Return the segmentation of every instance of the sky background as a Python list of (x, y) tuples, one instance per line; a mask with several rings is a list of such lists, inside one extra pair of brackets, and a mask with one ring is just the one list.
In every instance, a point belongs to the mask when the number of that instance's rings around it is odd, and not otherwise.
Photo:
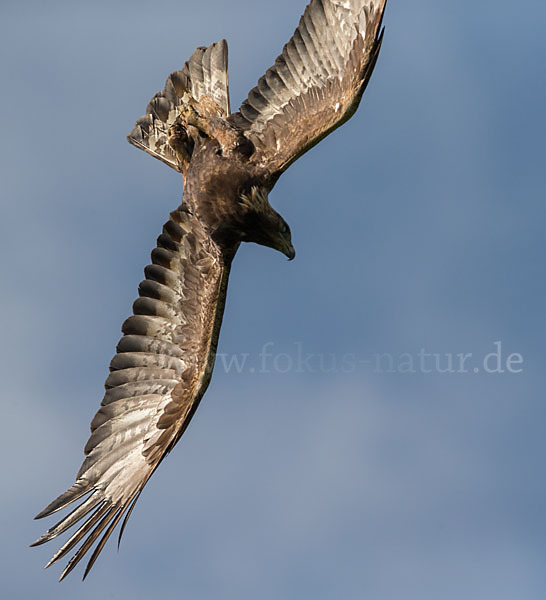
[[(542, 600), (546, 595), (546, 524), (544, 354), (546, 293), (544, 271), (546, 81), (544, 74), (546, 4), (537, 0), (456, 3), (443, 0), (389, 1), (383, 51), (362, 105), (355, 117), (295, 164), (279, 181), (270, 200), (291, 225), (297, 257), (293, 263), (267, 248), (243, 246), (234, 264), (219, 352), (249, 356), (242, 373), (219, 366), (191, 427), (142, 494), (119, 551), (110, 542), (84, 585), (81, 568), (59, 586), (59, 568), (41, 569), (60, 543), (29, 550), (28, 544), (56, 521), (32, 522), (33, 516), (74, 481), (92, 417), (102, 397), (107, 368), (161, 226), (181, 199), (181, 179), (173, 170), (127, 144), (124, 138), (171, 71), (180, 67), (196, 47), (226, 37), (230, 45), (230, 82), (234, 109), (288, 41), (305, 6), (305, 1), (62, 1), (2, 0), (0, 5), (1, 239), (3, 263), (1, 373), (3, 382), (1, 587), (4, 598), (80, 599), (259, 599), (482, 600)], [(473, 354), (466, 373), (440, 373), (419, 364), (419, 354)], [(522, 355), (521, 373), (484, 373), (483, 359), (501, 345), (503, 366), (511, 354)], [(298, 352), (324, 357), (322, 368), (310, 369), (298, 363)], [(350, 353), (360, 360), (349, 370), (339, 362)], [(378, 354), (391, 354), (394, 368), (387, 363), (375, 364)], [(404, 372), (411, 356), (416, 373)]]

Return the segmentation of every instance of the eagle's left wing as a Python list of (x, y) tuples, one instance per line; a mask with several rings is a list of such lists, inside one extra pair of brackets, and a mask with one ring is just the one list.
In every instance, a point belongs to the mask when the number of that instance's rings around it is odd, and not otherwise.
[(111, 372), (105, 383), (106, 391), (101, 407), (91, 424), (91, 436), (85, 448), (86, 457), (77, 475), (75, 484), (40, 513), (37, 518), (46, 517), (82, 499), (81, 503), (32, 545), (40, 545), (58, 536), (77, 523), (78, 528), (47, 565), (55, 563), (81, 543), (62, 575), (61, 580), (73, 569), (94, 544), (98, 542), (86, 569), (86, 575), (118, 522), (123, 518), (127, 519), (142, 489), (161, 461), (179, 439), (189, 423), (210, 380), (224, 305), (229, 271), (229, 264), (196, 217), (182, 207), (172, 213), (152, 254), (152, 264), (145, 268), (146, 278), (139, 287), (140, 298), (134, 303), (133, 314), (122, 326), (123, 334), (110, 367)]
[(386, 0), (311, 0), (294, 34), (275, 63), (260, 80), (236, 113), (230, 116), (229, 120), (244, 131), (256, 148), (254, 161), (267, 172), (273, 181), (299, 157), (351, 117), (357, 109), (378, 57), (382, 39), (381, 26)]

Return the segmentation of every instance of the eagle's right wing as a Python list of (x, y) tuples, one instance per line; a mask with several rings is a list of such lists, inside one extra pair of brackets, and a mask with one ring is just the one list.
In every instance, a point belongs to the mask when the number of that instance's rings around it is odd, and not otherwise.
[(169, 144), (169, 128), (175, 123), (184, 100), (189, 97), (198, 102), (205, 96), (212, 100), (219, 109), (219, 116), (226, 116), (230, 114), (228, 79), (228, 49), (226, 39), (206, 47), (198, 47), (181, 70), (173, 72), (167, 80), (164, 90), (156, 94), (149, 103), (146, 109), (146, 114), (138, 119), (133, 130), (127, 137), (130, 143), (154, 156), (177, 171), (181, 171), (179, 160), (174, 150)]
[(83, 502), (32, 545), (44, 544), (79, 522), (79, 527), (46, 566), (53, 564), (82, 542), (62, 574), (61, 580), (74, 568), (95, 542), (99, 540), (86, 569), (86, 575), (120, 519), (127, 519), (142, 489), (161, 461), (182, 435), (210, 381), (226, 294), (229, 264), (195, 217), (182, 207), (172, 213), (152, 254), (152, 264), (145, 268), (146, 278), (139, 287), (140, 298), (134, 303), (133, 314), (122, 326), (123, 334), (110, 367), (111, 372), (105, 383), (106, 391), (101, 407), (91, 423), (91, 436), (85, 448), (86, 457), (77, 475), (75, 484), (40, 513), (37, 518), (48, 516), (83, 498)]
[(332, 131), (349, 119), (356, 110), (376, 63), (382, 40), (381, 26), (386, 0), (311, 0), (294, 34), (272, 67), (264, 75), (242, 104), (239, 111), (230, 116), (229, 120), (241, 129), (257, 148), (253, 161), (267, 173), (273, 182), (292, 163)]

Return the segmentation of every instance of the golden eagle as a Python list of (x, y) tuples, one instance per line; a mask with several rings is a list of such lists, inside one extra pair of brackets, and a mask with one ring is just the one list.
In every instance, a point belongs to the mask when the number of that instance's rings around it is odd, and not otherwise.
[(79, 527), (46, 566), (52, 565), (82, 543), (61, 575), (61, 580), (73, 569), (98, 539), (84, 574), (84, 579), (119, 521), (124, 518), (119, 538), (144, 486), (163, 459), (184, 433), (209, 383), (213, 368), (231, 263), (241, 242), (253, 242), (277, 249), (291, 259), (295, 256), (288, 224), (269, 204), (268, 195), (281, 174), (299, 157), (351, 117), (358, 106), (376, 62), (383, 37), (381, 26), (386, 0), (311, 0), (294, 34), (272, 66), (258, 82), (236, 113), (231, 114), (229, 102), (226, 41), (198, 48), (182, 69), (169, 75), (164, 90), (155, 95), (128, 138), (129, 142), (148, 152), (182, 174), (184, 191), (183, 203), (170, 216), (159, 237), (133, 307), (133, 315), (122, 324), (123, 334), (111, 363), (101, 407), (91, 423), (91, 434), (84, 451), (86, 456), (73, 486), (44, 509), (36, 518), (46, 517), (83, 498), (83, 502), (32, 545), (44, 544), (79, 522)]

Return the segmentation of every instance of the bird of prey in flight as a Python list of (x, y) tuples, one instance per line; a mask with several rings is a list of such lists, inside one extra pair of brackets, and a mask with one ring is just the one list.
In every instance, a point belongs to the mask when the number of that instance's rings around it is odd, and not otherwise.
[(67, 576), (97, 541), (84, 573), (85, 578), (114, 529), (123, 518), (119, 538), (145, 484), (185, 431), (211, 379), (224, 307), (230, 266), (241, 242), (253, 242), (279, 250), (291, 260), (295, 255), (288, 224), (270, 205), (268, 195), (283, 172), (299, 157), (354, 115), (378, 59), (383, 33), (381, 26), (386, 0), (311, 0), (294, 34), (281, 53), (235, 113), (230, 112), (227, 65), (227, 45), (225, 40), (197, 49), (181, 70), (170, 74), (164, 90), (154, 96), (127, 140), (183, 174), (183, 203), (171, 213), (153, 251), (130, 316), (122, 325), (122, 336), (111, 364), (100, 409), (91, 423), (91, 435), (84, 449), (85, 458), (73, 486), (47, 506), (36, 518), (47, 517), (81, 499), (81, 503), (32, 545), (45, 544), (78, 523), (79, 527), (46, 565), (52, 565), (77, 547), (60, 578)]

